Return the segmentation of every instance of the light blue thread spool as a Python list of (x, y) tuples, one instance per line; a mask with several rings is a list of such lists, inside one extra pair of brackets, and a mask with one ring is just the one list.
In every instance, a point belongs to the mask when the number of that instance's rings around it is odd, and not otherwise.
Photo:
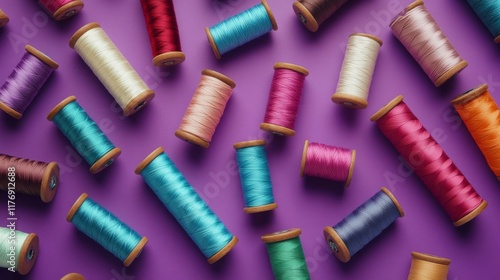
[(495, 36), (494, 43), (500, 43), (500, 0), (467, 0), (467, 1), (476, 13), (487, 27), (493, 36)]
[(333, 227), (326, 226), (324, 230), (324, 234), (327, 243), (331, 248), (333, 252), (340, 261), (345, 262), (349, 261), (351, 257), (376, 237), (385, 229), (389, 226), (399, 217), (403, 217), (404, 213), (399, 203), (389, 190), (384, 187), (382, 189), (356, 209), (339, 223)]
[(233, 145), (236, 150), (242, 188), (246, 206), (243, 211), (246, 213), (255, 213), (273, 210), (278, 206), (274, 199), (271, 179), (265, 146), (265, 140), (253, 140), (251, 141), (240, 142)]
[(276, 21), (272, 12), (266, 1), (262, 0), (261, 3), (255, 6), (229, 18), (209, 28), (205, 29), (207, 36), (216, 57), (220, 59), (221, 55), (255, 39), (273, 30), (277, 30), (278, 28)]
[(144, 159), (135, 170), (135, 174), (140, 174), (144, 180), (187, 233), (202, 252), (207, 257), (210, 264), (214, 263), (228, 253), (236, 244), (238, 240), (235, 236), (233, 236), (221, 221), (196, 192), (171, 160), (164, 152), (163, 148), (159, 147)]
[(127, 268), (140, 254), (148, 241), (148, 237), (142, 237), (135, 231), (116, 217), (116, 216), (89, 198), (87, 194), (83, 193), (74, 204), (68, 213), (66, 220), (72, 223), (76, 228), (95, 241), (122, 261)]
[(113, 145), (113, 144), (106, 136), (80, 105), (76, 101), (76, 97), (70, 96), (62, 101), (51, 110), (46, 119), (53, 121), (60, 130), (68, 139), (79, 153), (91, 167), (90, 168), (91, 173), (95, 174), (103, 170), (114, 162), (115, 159), (121, 154), (121, 150)]

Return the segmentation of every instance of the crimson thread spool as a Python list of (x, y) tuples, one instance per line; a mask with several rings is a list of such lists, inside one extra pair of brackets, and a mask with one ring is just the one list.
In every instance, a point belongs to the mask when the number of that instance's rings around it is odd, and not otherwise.
[(9, 17), (0, 9), (0, 28), (6, 25), (9, 21)]
[(179, 64), (185, 60), (185, 56), (181, 49), (181, 45), (174, 5), (172, 0), (141, 0), (141, 4), (152, 49), (154, 57), (152, 61), (155, 66), (171, 66)]
[(261, 123), (260, 128), (265, 131), (280, 135), (289, 136), (294, 136), (295, 132), (294, 127), (297, 116), (301, 98), (306, 76), (308, 76), (309, 71), (304, 67), (289, 63), (278, 62), (273, 65), (275, 70), (269, 96), (265, 115), (263, 123)]
[(300, 21), (309, 31), (316, 32), (321, 24), (325, 21), (347, 2), (350, 0), (300, 0), (293, 3), (293, 9), (295, 13)]
[(77, 14), (84, 7), (84, 3), (79, 0), (39, 0), (39, 2), (52, 17), (56, 20), (63, 20), (71, 17)]
[(500, 181), (500, 111), (495, 101), (488, 90), (488, 85), (483, 84), (457, 97), (451, 101), (452, 104), (465, 124), (471, 135), (483, 154), (490, 168)]
[(313, 176), (335, 181), (344, 182), (346, 188), (349, 187), (352, 178), (356, 157), (356, 150), (350, 150), (343, 148), (312, 142), (305, 140), (302, 156), (300, 173), (301, 177), (305, 176)]
[(13, 190), (17, 192), (40, 197), (43, 202), (48, 203), (52, 201), (59, 187), (59, 176), (60, 172), (59, 165), (55, 162), (46, 163), (44, 162), (27, 159), (19, 158), (8, 155), (0, 154), (0, 190), (6, 191)]
[(406, 161), (447, 213), (455, 226), (460, 226), (470, 221), (479, 215), (486, 208), (487, 203), (477, 192), (458, 168), (404, 102), (402, 96), (397, 96), (369, 119), (376, 123), (381, 131)]
[(226, 106), (232, 94), (232, 91), (236, 85), (234, 81), (228, 77), (216, 71), (206, 69), (202, 71), (202, 76), (199, 84), (190, 102), (179, 127), (174, 134), (179, 138), (207, 149), (212, 141), (212, 138), (223, 114)]
[(432, 81), (438, 87), (463, 70), (468, 64), (458, 53), (430, 13), (426, 9), (422, 0), (417, 0), (404, 9), (404, 11), (397, 15), (390, 25), (393, 33), (417, 62)]
[(446, 280), (448, 275), (449, 267), (451, 260), (447, 258), (444, 258), (422, 253), (416, 252), (411, 252), (412, 259), (411, 266), (408, 277), (408, 280)]

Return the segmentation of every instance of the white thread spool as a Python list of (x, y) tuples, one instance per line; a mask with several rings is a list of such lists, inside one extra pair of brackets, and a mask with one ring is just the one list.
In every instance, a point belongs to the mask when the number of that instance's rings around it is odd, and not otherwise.
[(382, 42), (380, 38), (369, 34), (359, 33), (354, 33), (349, 38), (347, 48), (339, 78), (336, 91), (332, 96), (332, 101), (343, 106), (352, 108), (363, 109), (368, 106), (367, 99), (377, 58)]
[(77, 30), (71, 38), (69, 44), (82, 58), (95, 74), (121, 107), (125, 116), (131, 115), (139, 110), (148, 102), (153, 99), (155, 95), (154, 91), (149, 88), (117, 48), (104, 31), (99, 24), (94, 22), (88, 24)]

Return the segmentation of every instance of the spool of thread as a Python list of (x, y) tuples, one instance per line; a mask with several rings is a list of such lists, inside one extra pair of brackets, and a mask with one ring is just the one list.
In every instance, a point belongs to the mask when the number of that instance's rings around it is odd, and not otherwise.
[[(0, 189), (4, 191), (14, 190), (17, 194), (17, 192), (40, 197), (42, 201), (47, 203), (51, 202), (57, 192), (59, 185), (59, 165), (55, 162), (48, 163), (32, 160), (19, 158), (8, 155), (0, 154)], [(15, 179), (15, 181), (11, 181), (11, 177)]]
[(298, 18), (303, 25), (309, 30), (313, 32), (316, 32), (321, 24), (325, 21), (332, 15), (349, 0), (300, 0), (293, 3), (293, 9)]
[(202, 252), (208, 260), (208, 264), (213, 264), (224, 256), (235, 246), (238, 241), (236, 237), (232, 235), (222, 222), (197, 193), (185, 178), (172, 161), (164, 152), (163, 148), (159, 147), (144, 159), (135, 170), (135, 174), (140, 174), (144, 180), (157, 196)]
[(278, 28), (275, 18), (266, 0), (261, 0), (261, 3), (227, 19), (209, 28), (205, 28), (206, 34), (216, 58), (220, 59), (221, 55), (249, 42), (268, 33), (273, 30), (277, 30)]
[(31, 103), (47, 80), (59, 65), (47, 56), (30, 45), (26, 45), (25, 49), (26, 51), (21, 60), (16, 66), (0, 89), (0, 109), (16, 119), (20, 119), (27, 108)]
[(71, 38), (69, 44), (77, 52), (114, 98), (122, 109), (125, 116), (132, 115), (154, 98), (155, 94), (153, 90), (149, 88), (110, 39), (98, 23), (93, 22), (88, 24), (77, 30)]
[(451, 260), (449, 259), (416, 252), (411, 252), (412, 260), (411, 266), (409, 274), (408, 280), (425, 280), (429, 279), (436, 280), (446, 280)]
[(205, 148), (208, 148), (228, 102), (232, 94), (232, 90), (237, 85), (230, 78), (222, 74), (212, 70), (206, 69), (202, 71), (202, 76), (199, 84), (192, 98), (179, 127), (175, 134), (178, 138)]
[(349, 261), (353, 255), (359, 251), (366, 245), (382, 233), (382, 231), (387, 228), (400, 217), (404, 217), (404, 213), (399, 203), (391, 192), (383, 186), (382, 189), (369, 199), (357, 208), (340, 222), (332, 227), (327, 226), (324, 230), (324, 235), (327, 243), (330, 247), (337, 258), (344, 263)]
[[(11, 247), (15, 247), (14, 249), (16, 258), (15, 259), (15, 264), (14, 268), (19, 274), (24, 275), (28, 274), (30, 272), (38, 257), (39, 247), (39, 237), (33, 233), (30, 234), (8, 228), (0, 227), (0, 267), (6, 268), (10, 270), (12, 266), (10, 257)], [(9, 242), (9, 240), (15, 240), (14, 244)], [(10, 238), (14, 235), (14, 239)]]
[(78, 13), (84, 7), (84, 3), (79, 0), (39, 0), (39, 2), (52, 17), (56, 20), (63, 20), (71, 17)]
[(53, 108), (48, 114), (47, 119), (53, 122), (66, 137), (70, 141), (73, 146), (86, 161), (90, 166), (90, 173), (95, 174), (103, 170), (112, 164), (118, 157), (122, 151), (114, 145), (94, 121), (90, 117), (86, 112), (78, 103), (75, 96), (71, 96), (66, 98)]
[(134, 230), (120, 220), (112, 213), (107, 210), (88, 197), (87, 193), (83, 193), (73, 205), (67, 215), (66, 220), (71, 223), (80, 231), (92, 239), (123, 262), (124, 266), (128, 267), (140, 254), (148, 241), (148, 237), (142, 237)]
[(496, 0), (467, 0), (467, 1), (482, 21), (487, 27), (492, 35), (495, 36), (494, 43), (500, 43), (500, 2)]
[(155, 66), (171, 66), (179, 64), (185, 60), (185, 56), (181, 49), (180, 39), (173, 1), (171, 0), (141, 0), (141, 3), (151, 45), (154, 57), (152, 61)]
[(266, 141), (262, 140), (253, 140), (249, 141), (235, 143), (233, 146), (236, 150), (236, 152), (242, 188), (246, 207), (244, 209), (244, 213), (258, 213), (273, 210), (278, 207), (273, 195), (272, 185), (267, 155), (265, 148)]
[(9, 21), (9, 17), (0, 9), (0, 28), (6, 25)]
[(343, 148), (312, 142), (305, 140), (302, 156), (300, 174), (303, 178), (304, 175), (318, 177), (334, 181), (345, 182), (345, 188), (349, 187), (351, 181), (356, 159), (356, 150), (350, 150)]
[(404, 9), (390, 24), (393, 33), (422, 68), (437, 88), (465, 68), (468, 64), (458, 53), (432, 16), (426, 9), (422, 0), (417, 0)]
[(310, 275), (307, 266), (300, 238), (301, 230), (298, 228), (290, 229), (265, 235), (261, 237), (262, 241), (266, 243), (266, 245), (270, 260), (275, 280), (310, 280)]
[(268, 100), (264, 121), (260, 126), (261, 129), (275, 134), (287, 136), (294, 136), (295, 132), (294, 127), (297, 116), (305, 80), (309, 73), (306, 68), (294, 64), (278, 62), (273, 65), (275, 70)]
[(461, 226), (478, 216), (487, 206), (487, 202), (480, 196), (462, 173), (404, 102), (402, 96), (397, 96), (369, 119), (376, 123), (381, 131), (392, 144), (427, 187), (450, 217), (455, 226)]
[(359, 33), (354, 33), (349, 38), (347, 49), (342, 66), (335, 94), (332, 95), (332, 101), (343, 106), (352, 108), (363, 109), (368, 106), (368, 96), (373, 74), (380, 49), (382, 45), (382, 40), (375, 36), (369, 34)]
[(483, 154), (490, 168), (500, 181), (500, 159), (498, 156), (500, 153), (500, 111), (495, 101), (488, 90), (488, 86), (484, 84), (466, 92), (462, 95), (455, 98), (451, 102), (461, 118), (464, 122), (471, 135)]
[(61, 280), (85, 280), (85, 277), (83, 275), (76, 273), (72, 273), (68, 274), (62, 277)]

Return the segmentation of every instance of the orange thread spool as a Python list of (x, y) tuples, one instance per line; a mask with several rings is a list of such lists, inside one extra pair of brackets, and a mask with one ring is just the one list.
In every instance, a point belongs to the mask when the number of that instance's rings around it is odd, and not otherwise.
[(449, 259), (416, 252), (412, 252), (412, 261), (410, 271), (408, 276), (408, 280), (426, 280), (430, 279), (437, 280), (446, 280), (451, 260)]

